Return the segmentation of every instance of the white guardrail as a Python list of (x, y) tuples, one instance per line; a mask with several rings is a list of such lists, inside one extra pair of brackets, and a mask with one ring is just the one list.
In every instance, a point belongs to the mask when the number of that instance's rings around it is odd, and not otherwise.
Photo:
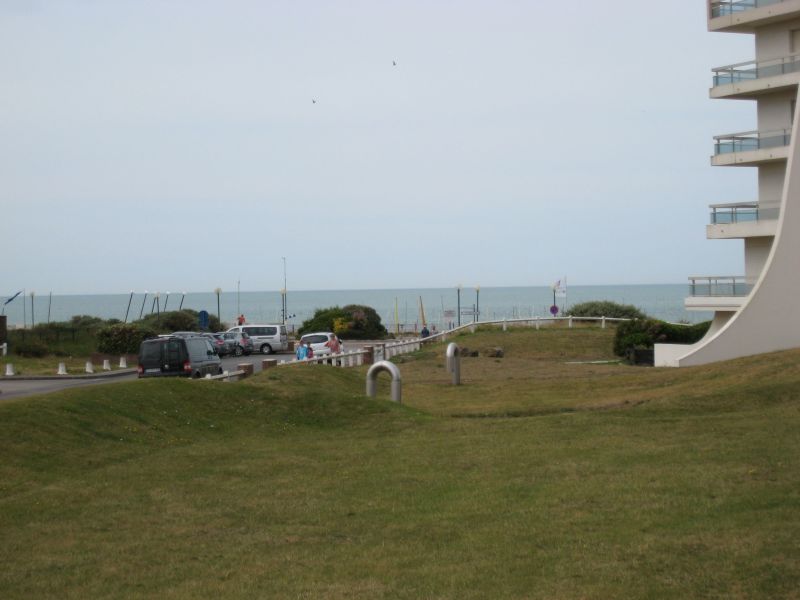
[(538, 330), (542, 325), (559, 321), (567, 321), (569, 329), (573, 327), (573, 323), (581, 321), (599, 322), (604, 330), (608, 322), (620, 322), (632, 320), (627, 318), (587, 317), (533, 317), (514, 319), (506, 319), (468, 323), (452, 329), (434, 334), (424, 338), (413, 338), (395, 341), (377, 343), (360, 350), (336, 354), (320, 356), (307, 359), (286, 361), (276, 365), (282, 367), (295, 365), (326, 364), (342, 368), (358, 366), (365, 364), (366, 357), (372, 353), (372, 362), (389, 359), (395, 356), (420, 350), (422, 345), (433, 342), (445, 341), (448, 337), (467, 330), (474, 332), (478, 326), (487, 325), (500, 325), (505, 332), (508, 326), (525, 326), (534, 327)]

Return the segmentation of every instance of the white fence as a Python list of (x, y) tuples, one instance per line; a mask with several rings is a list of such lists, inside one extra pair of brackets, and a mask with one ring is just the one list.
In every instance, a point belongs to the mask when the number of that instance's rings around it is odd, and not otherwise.
[(420, 350), (424, 344), (434, 342), (445, 341), (448, 337), (466, 330), (474, 332), (478, 326), (487, 325), (500, 325), (505, 332), (509, 326), (527, 326), (537, 328), (560, 321), (568, 321), (568, 327), (572, 328), (575, 322), (600, 322), (601, 328), (605, 329), (607, 323), (622, 322), (631, 320), (627, 318), (588, 317), (570, 317), (537, 317), (476, 322), (467, 324), (423, 338), (418, 337), (375, 344), (357, 351), (314, 357), (310, 359), (295, 360), (279, 363), (279, 366), (286, 366), (316, 364), (325, 364), (343, 368), (363, 365), (367, 356), (372, 352), (373, 361), (386, 360), (396, 356)]

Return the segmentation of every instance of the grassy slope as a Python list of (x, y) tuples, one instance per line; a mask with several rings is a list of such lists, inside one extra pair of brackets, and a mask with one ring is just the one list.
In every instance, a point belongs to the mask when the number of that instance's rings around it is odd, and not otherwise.
[(502, 345), (507, 357), (463, 359), (464, 387), (448, 386), (440, 346), (402, 361), (405, 407), (363, 398), (363, 371), (308, 367), (278, 370), (239, 384), (175, 381), (123, 383), (0, 405), (0, 597), (370, 597), (575, 597), (796, 597), (799, 588), (800, 423), (800, 352), (788, 352), (695, 369), (660, 370), (610, 365), (567, 365), (565, 361), (609, 358), (610, 332), (606, 330), (484, 332), (457, 340), (476, 349)]

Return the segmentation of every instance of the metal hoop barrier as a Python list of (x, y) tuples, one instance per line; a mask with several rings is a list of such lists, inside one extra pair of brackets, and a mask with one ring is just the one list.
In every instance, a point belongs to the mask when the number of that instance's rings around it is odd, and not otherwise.
[(376, 387), (377, 374), (382, 371), (388, 371), (392, 377), (391, 388), (391, 400), (396, 402), (401, 403), (402, 391), (401, 393), (402, 381), (399, 369), (396, 365), (388, 361), (380, 361), (373, 364), (369, 369), (366, 376), (366, 395), (369, 397), (375, 397), (377, 392)]
[(452, 374), (452, 385), (460, 385), (460, 358), (459, 347), (454, 343), (449, 343), (446, 350), (446, 370)]

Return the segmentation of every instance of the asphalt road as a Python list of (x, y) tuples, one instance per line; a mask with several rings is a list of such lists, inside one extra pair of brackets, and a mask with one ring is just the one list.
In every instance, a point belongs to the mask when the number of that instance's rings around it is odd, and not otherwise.
[[(129, 381), (137, 379), (136, 373), (109, 378), (87, 379), (59, 379), (37, 380), (15, 380), (11, 378), (0, 377), (0, 401), (38, 394), (45, 394), (64, 389), (83, 386), (106, 385), (121, 381)], [(231, 357), (222, 358), (223, 370), (236, 371), (238, 364), (249, 363), (254, 365), (254, 373), (262, 370), (262, 359), (276, 359), (280, 362), (284, 362), (294, 360), (294, 352), (286, 352), (269, 355), (254, 353), (249, 356)], [(364, 341), (360, 342), (346, 343), (346, 351), (353, 351), (374, 342)]]

